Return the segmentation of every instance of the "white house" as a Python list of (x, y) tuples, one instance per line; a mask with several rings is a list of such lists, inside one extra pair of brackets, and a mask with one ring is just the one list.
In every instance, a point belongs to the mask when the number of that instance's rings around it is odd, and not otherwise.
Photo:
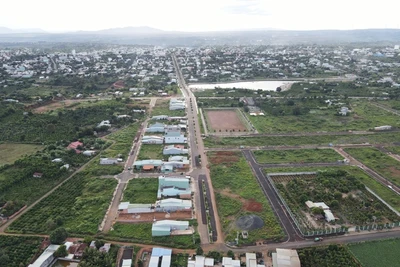
[(166, 125), (161, 123), (154, 123), (156, 124), (149, 125), (148, 128), (146, 128), (145, 132), (159, 132), (161, 133), (165, 132)]
[(166, 115), (156, 115), (158, 116), (153, 116), (152, 119), (157, 120), (167, 120), (169, 117)]
[(188, 230), (189, 228), (189, 222), (187, 221), (181, 221), (167, 220), (164, 220), (160, 221), (156, 221), (152, 226), (152, 236), (169, 236), (171, 233), (171, 231), (178, 230)]
[(187, 139), (184, 135), (180, 135), (178, 136), (164, 136), (164, 142), (167, 144), (173, 144), (178, 143), (176, 144), (183, 143), (187, 143)]
[(213, 267), (214, 265), (214, 259), (212, 258), (207, 258), (203, 256), (199, 255), (196, 255), (195, 257), (195, 261), (191, 260), (188, 261), (188, 263), (187, 267)]
[(56, 158), (51, 161), (54, 163), (61, 163), (63, 160), (60, 158)]
[(103, 165), (111, 165), (116, 164), (123, 161), (122, 160), (121, 158), (100, 158), (100, 164)]
[(96, 151), (92, 150), (87, 150), (82, 153), (82, 154), (86, 156), (92, 156), (96, 154)]
[(143, 136), (142, 140), (142, 144), (163, 144), (164, 140), (163, 137), (157, 136)]
[(190, 211), (192, 207), (192, 202), (191, 200), (187, 200), (172, 198), (166, 198), (168, 199), (163, 199), (155, 202), (155, 210), (158, 212), (172, 212), (180, 210), (183, 210)]
[(166, 126), (164, 130), (164, 135), (167, 136), (180, 136), (181, 134), (181, 127), (178, 125), (168, 125), (170, 126)]
[(163, 150), (163, 155), (175, 155), (188, 154), (188, 149), (185, 149), (183, 145), (167, 145), (169, 146), (165, 146)]
[(105, 120), (103, 121), (96, 126), (99, 128), (103, 126), (111, 127), (110, 121), (109, 120)]

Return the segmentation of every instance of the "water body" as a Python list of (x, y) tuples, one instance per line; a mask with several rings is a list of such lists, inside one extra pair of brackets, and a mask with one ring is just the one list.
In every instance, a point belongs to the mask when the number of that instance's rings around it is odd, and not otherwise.
[(189, 88), (194, 89), (214, 89), (215, 87), (224, 88), (230, 88), (228, 89), (234, 88), (241, 89), (260, 90), (258, 89), (269, 91), (275, 91), (277, 87), (281, 87), (283, 91), (284, 90), (290, 88), (291, 85), (297, 81), (249, 81), (247, 82), (243, 82), (221, 83), (199, 84), (191, 84), (190, 83)]
[(51, 267), (77, 267), (78, 265), (78, 263), (76, 262), (71, 262), (67, 261), (57, 260), (57, 262)]

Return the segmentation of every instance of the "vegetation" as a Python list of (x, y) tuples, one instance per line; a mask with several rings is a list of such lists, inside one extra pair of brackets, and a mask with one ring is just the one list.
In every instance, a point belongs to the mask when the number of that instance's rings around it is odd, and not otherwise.
[(164, 159), (165, 157), (163, 154), (163, 145), (149, 144), (142, 144), (138, 156), (138, 160), (157, 159)]
[(50, 239), (51, 243), (56, 244), (60, 244), (68, 237), (68, 233), (67, 232), (64, 228), (60, 227), (51, 232), (50, 237)]
[(373, 169), (390, 181), (399, 186), (400, 186), (400, 162), (394, 159), (382, 152), (375, 148), (348, 148), (344, 150), (354, 157), (362, 162), (368, 167)]
[(107, 253), (100, 252), (99, 250), (92, 248), (86, 248), (84, 252), (81, 260), (78, 266), (81, 267), (96, 267), (100, 266), (109, 267), (116, 267), (115, 263), (117, 258), (118, 248), (117, 246), (111, 245), (110, 251)]
[(332, 149), (299, 149), (297, 150), (257, 150), (253, 152), (258, 163), (302, 163), (325, 162), (335, 162), (344, 158)]
[(363, 267), (388, 266), (395, 267), (399, 267), (400, 263), (398, 260), (398, 252), (400, 248), (400, 239), (387, 239), (389, 240), (372, 241), (349, 245), (349, 249), (355, 257), (356, 257)]
[[(264, 222), (264, 227), (255, 230), (249, 231), (249, 238), (245, 241), (250, 243), (262, 239), (279, 239), (284, 235), (278, 221), (273, 212), (266, 197), (263, 193), (249, 166), (244, 158), (240, 153), (228, 152), (222, 154), (219, 152), (209, 153), (210, 163), (210, 174), (212, 178), (213, 187), (216, 192), (218, 213), (220, 217), (223, 230), (227, 241), (233, 241), (236, 237), (236, 229), (235, 220), (241, 216), (249, 214), (254, 214), (262, 218)], [(261, 203), (262, 210), (258, 212), (246, 211), (245, 204), (250, 201), (255, 201)]]
[(123, 201), (128, 201), (131, 203), (146, 204), (153, 203), (157, 200), (158, 180), (157, 178), (140, 178), (138, 179), (134, 179), (130, 180), (124, 192), (123, 197)]
[(68, 255), (68, 252), (65, 245), (60, 245), (60, 247), (53, 253), (54, 257), (58, 258), (59, 257), (64, 257)]
[(120, 241), (131, 242), (145, 244), (154, 244), (186, 249), (195, 249), (200, 242), (200, 238), (196, 235), (165, 236), (159, 237), (152, 237), (152, 231), (151, 233), (152, 223), (141, 223), (129, 224), (117, 223), (113, 225), (113, 230), (108, 233), (107, 236), (108, 239), (112, 239)]
[(11, 224), (7, 230), (8, 232), (23, 233), (49, 233), (57, 227), (62, 226), (71, 234), (93, 234), (97, 232), (98, 226), (101, 222), (107, 209), (117, 182), (115, 179), (99, 179), (87, 177), (82, 172), (74, 176), (51, 194), (36, 205), (34, 207)]
[(20, 156), (32, 154), (37, 151), (44, 148), (43, 147), (42, 145), (23, 144), (19, 144), (5, 143), (4, 144), (0, 144), (0, 151), (3, 151), (0, 155), (0, 166), (7, 164), (12, 164), (18, 159), (22, 157)]
[[(332, 244), (332, 245), (320, 247), (303, 248), (297, 250), (300, 260), (301, 266), (308, 267), (316, 267), (314, 266), (323, 267), (361, 267), (361, 265), (352, 255), (349, 251), (347, 247), (340, 245)], [(373, 266), (382, 266), (378, 264), (379, 265), (370, 265)], [(391, 264), (386, 266), (392, 266)]]
[(43, 238), (39, 237), (19, 236), (12, 236), (0, 235), (0, 265), (6, 267), (11, 267), (26, 266), (30, 263), (32, 258), (39, 253), (40, 249), (40, 245)]
[[(171, 259), (171, 267), (179, 267), (186, 266), (188, 265), (189, 255), (190, 254), (184, 253), (186, 254), (180, 253), (176, 254), (172, 254)], [(197, 253), (196, 255), (198, 255)]]
[(151, 116), (161, 115), (176, 116), (184, 116), (185, 114), (185, 110), (169, 110), (169, 104), (170, 100), (168, 99), (158, 99), (152, 111)]

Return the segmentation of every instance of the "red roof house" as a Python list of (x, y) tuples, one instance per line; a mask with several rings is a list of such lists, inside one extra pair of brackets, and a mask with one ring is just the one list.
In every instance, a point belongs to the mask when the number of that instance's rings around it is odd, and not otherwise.
[(83, 144), (84, 143), (77, 141), (75, 142), (73, 142), (69, 144), (67, 148), (70, 149), (76, 150), (74, 151), (77, 153), (81, 153), (81, 151), (76, 148), (79, 146), (81, 146), (82, 148)]

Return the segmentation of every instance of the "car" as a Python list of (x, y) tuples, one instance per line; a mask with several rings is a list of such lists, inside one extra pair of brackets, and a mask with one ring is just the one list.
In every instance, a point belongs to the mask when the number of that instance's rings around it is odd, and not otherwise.
[(131, 170), (133, 168), (129, 167), (128, 166), (128, 170)]
[(323, 240), (323, 238), (322, 237), (318, 237), (314, 239), (314, 242), (319, 242)]

